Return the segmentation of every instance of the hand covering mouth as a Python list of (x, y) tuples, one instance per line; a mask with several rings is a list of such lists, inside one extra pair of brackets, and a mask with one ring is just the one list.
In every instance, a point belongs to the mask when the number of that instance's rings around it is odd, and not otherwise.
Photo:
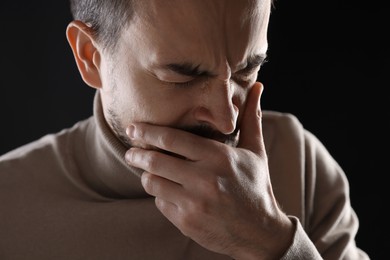
[(196, 126), (192, 127), (182, 128), (180, 129), (191, 133), (205, 138), (214, 140), (228, 145), (235, 146), (236, 146), (238, 141), (239, 129), (237, 128), (230, 134), (226, 135), (218, 131), (207, 125), (204, 124)]

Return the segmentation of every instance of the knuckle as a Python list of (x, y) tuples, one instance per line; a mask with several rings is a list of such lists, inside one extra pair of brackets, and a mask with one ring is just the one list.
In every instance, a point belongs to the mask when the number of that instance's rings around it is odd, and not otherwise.
[(225, 177), (217, 176), (212, 177), (214, 178), (209, 178), (209, 180), (202, 183), (201, 192), (206, 195), (205, 196), (206, 199), (200, 204), (199, 203), (197, 211), (198, 210), (205, 213), (209, 213), (210, 209), (210, 203), (219, 203), (225, 201), (229, 193), (228, 189), (226, 186), (226, 179)]
[(143, 159), (145, 166), (145, 167), (147, 170), (152, 172), (158, 168), (158, 155), (157, 153), (153, 151), (150, 151), (145, 154), (144, 153)]
[(200, 184), (200, 189), (202, 190), (203, 194), (207, 194), (208, 197), (212, 197), (217, 194), (219, 193), (219, 188), (220, 190), (219, 184), (217, 180), (217, 176), (207, 176), (207, 178), (203, 179), (199, 182)]
[(136, 135), (139, 139), (143, 139), (145, 136), (146, 131), (145, 130), (143, 126), (141, 125), (139, 125), (136, 129)]
[(175, 136), (172, 135), (168, 133), (163, 133), (159, 135), (158, 140), (159, 145), (161, 145), (161, 147), (168, 148), (173, 147), (174, 145), (175, 140)]

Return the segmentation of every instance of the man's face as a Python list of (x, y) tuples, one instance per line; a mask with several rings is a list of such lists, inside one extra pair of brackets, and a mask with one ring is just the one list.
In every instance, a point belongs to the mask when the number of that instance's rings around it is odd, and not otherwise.
[(173, 0), (167, 1), (150, 0), (146, 1), (138, 1), (135, 7), (136, 13), (134, 18), (123, 32), (113, 56), (106, 54), (102, 55), (100, 71), (103, 87), (101, 91), (104, 113), (108, 123), (126, 146), (142, 146), (141, 144), (131, 143), (125, 133), (126, 126), (134, 122), (143, 122), (183, 129), (203, 136), (234, 145), (239, 131), (241, 118), (245, 105), (246, 98), (251, 87), (256, 82), (258, 69), (265, 57), (267, 46), (267, 29), (270, 10), (270, 0), (202, 0)]

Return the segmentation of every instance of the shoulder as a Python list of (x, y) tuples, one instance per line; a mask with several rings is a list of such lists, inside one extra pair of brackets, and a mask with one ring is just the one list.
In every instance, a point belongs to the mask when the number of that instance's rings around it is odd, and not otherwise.
[[(77, 143), (81, 143), (91, 122), (90, 120), (84, 120), (77, 123), (72, 127), (63, 130), (57, 133), (48, 134), (37, 140), (20, 147), (0, 156), (0, 194), (0, 198), (10, 201), (5, 208), (17, 210), (11, 202), (17, 197), (23, 197), (27, 200), (33, 200), (38, 197), (40, 201), (45, 199), (49, 193), (58, 195), (64, 192), (75, 192), (74, 180), (78, 177), (78, 172), (74, 170), (76, 167), (76, 151)], [(34, 203), (33, 201), (27, 203)]]
[(88, 126), (93, 121), (89, 118), (78, 122), (69, 128), (66, 128), (56, 133), (48, 134), (34, 141), (19, 147), (0, 156), (0, 174), (7, 170), (10, 171), (16, 171), (25, 168), (41, 168), (49, 165), (47, 164), (53, 161), (53, 158), (64, 158), (64, 156), (67, 152), (67, 145), (71, 139), (85, 131)]
[(298, 145), (300, 149), (308, 151), (315, 151), (322, 154), (324, 153), (328, 153), (322, 142), (313, 133), (306, 129), (298, 117), (293, 114), (285, 112), (280, 112), (267, 110), (263, 112), (263, 128), (264, 140), (267, 146), (272, 146), (276, 144), (281, 145)]
[(302, 124), (296, 116), (290, 113), (273, 111), (269, 110), (266, 110), (262, 112), (263, 129), (265, 132), (274, 131), (280, 132), (284, 134), (292, 134), (290, 135), (299, 134), (303, 134), (304, 128)]
[(281, 146), (296, 147), (301, 146), (305, 139), (305, 130), (302, 124), (296, 116), (290, 113), (266, 110), (262, 112), (262, 116), (263, 136), (267, 151), (270, 152), (271, 149), (276, 146)]
[(302, 127), (302, 124), (301, 124), (296, 116), (290, 113), (286, 112), (282, 112), (270, 110), (263, 110), (262, 113), (263, 122), (265, 122), (269, 124), (293, 124), (293, 125)]

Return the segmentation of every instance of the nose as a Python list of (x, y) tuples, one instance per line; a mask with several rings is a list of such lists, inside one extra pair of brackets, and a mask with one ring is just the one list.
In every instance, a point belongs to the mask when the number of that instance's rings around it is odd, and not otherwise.
[(208, 124), (220, 132), (227, 135), (233, 133), (236, 127), (239, 110), (237, 106), (234, 101), (234, 85), (228, 80), (213, 79), (209, 81), (204, 87), (203, 93), (201, 97), (200, 105), (195, 109), (194, 113), (195, 119), (199, 122)]

